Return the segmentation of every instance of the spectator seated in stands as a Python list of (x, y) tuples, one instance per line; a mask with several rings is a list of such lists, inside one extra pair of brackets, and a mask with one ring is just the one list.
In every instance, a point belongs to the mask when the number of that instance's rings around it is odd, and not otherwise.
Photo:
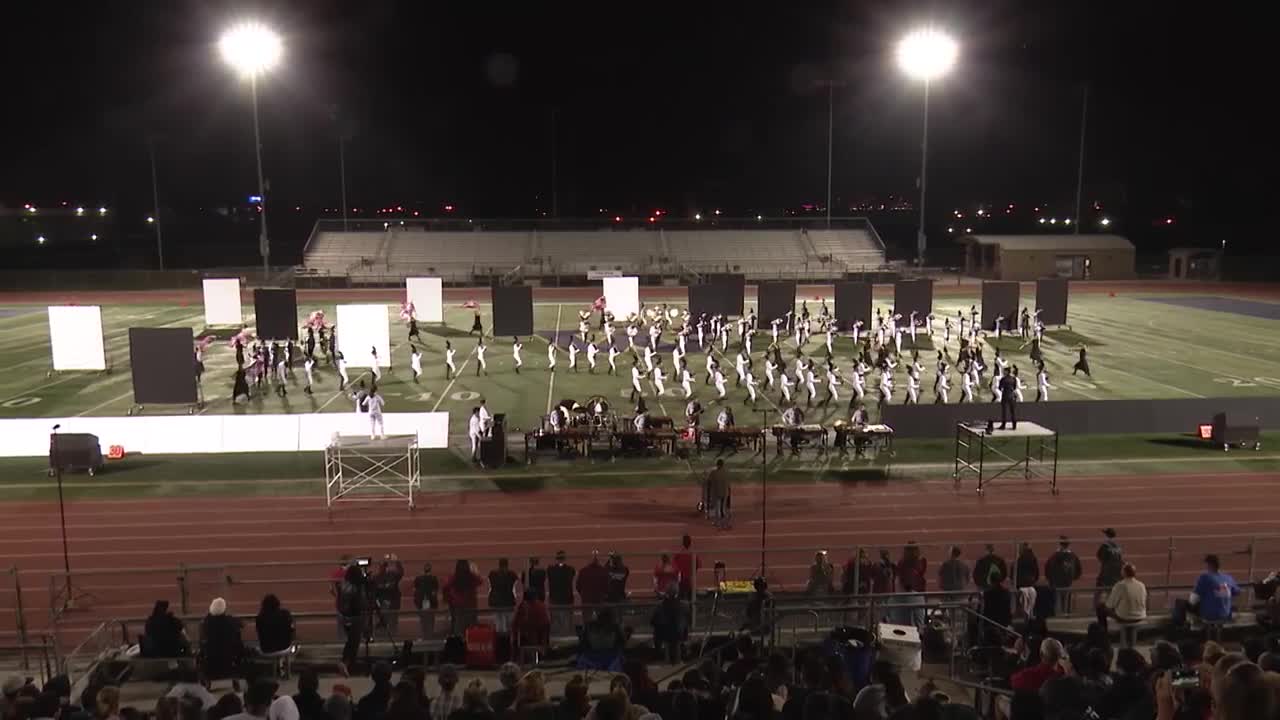
[(546, 603), (536, 589), (527, 589), (524, 594), (524, 598), (514, 614), (512, 625), (512, 638), (516, 648), (527, 647), (546, 647), (550, 641), (550, 616)]
[(853, 710), (856, 717), (884, 718), (910, 703), (897, 669), (890, 661), (878, 660), (872, 666), (871, 683), (859, 691), (853, 702)]
[(258, 615), (256, 616), (255, 623), (260, 651), (265, 654), (276, 653), (291, 648), (295, 635), (295, 627), (293, 618), (290, 612), (282, 607), (278, 597), (273, 594), (268, 594), (263, 597)]
[(686, 608), (680, 599), (678, 583), (672, 582), (666, 590), (652, 616), (653, 640), (656, 649), (673, 664), (679, 663), (681, 656), (681, 646), (687, 636), (686, 617)]
[(590, 685), (582, 674), (576, 674), (566, 682), (562, 698), (556, 708), (556, 720), (583, 720), (591, 710)]
[(449, 664), (440, 669), (437, 675), (437, 682), (440, 688), (440, 693), (431, 701), (430, 708), (431, 716), (439, 718), (447, 718), (462, 705), (462, 694), (456, 689), (460, 679), (457, 669)]
[(736, 657), (724, 671), (724, 680), (727, 684), (735, 686), (741, 685), (751, 673), (758, 670), (761, 662), (757, 652), (756, 644), (750, 635), (739, 635), (735, 642)]
[(151, 615), (147, 618), (140, 644), (140, 655), (149, 658), (171, 658), (190, 655), (190, 642), (187, 637), (182, 621), (175, 616), (166, 600), (157, 600)]
[(370, 675), (372, 682), (372, 686), (369, 692), (361, 698), (356, 705), (354, 715), (359, 720), (380, 720), (385, 717), (390, 701), (393, 687), (391, 683), (392, 669), (390, 665), (384, 662), (378, 662), (371, 667)]
[(200, 660), (202, 672), (206, 680), (230, 677), (237, 674), (245, 654), (240, 620), (227, 612), (227, 602), (222, 598), (215, 598), (210, 605), (209, 612), (202, 621), (200, 639)]
[(496, 712), (489, 706), (489, 695), (483, 680), (475, 678), (463, 690), (461, 707), (453, 712), (447, 720), (493, 720)]
[(616, 672), (621, 669), (621, 660), (626, 641), (626, 635), (623, 628), (616, 620), (611, 608), (602, 608), (596, 614), (595, 618), (584, 625), (580, 638), (580, 651), (578, 657), (578, 668), (605, 669)]
[(773, 596), (768, 589), (767, 581), (762, 577), (758, 577), (753, 580), (753, 591), (748, 600), (745, 615), (745, 623), (741, 629), (755, 635), (763, 635), (769, 633), (772, 623)]
[(422, 704), (422, 697), (420, 692), (413, 682), (403, 678), (393, 687), (385, 716), (387, 720), (425, 720), (429, 717), (428, 708)]
[(1233, 598), (1241, 591), (1232, 575), (1221, 572), (1219, 557), (1211, 554), (1204, 558), (1205, 571), (1198, 577), (1190, 597), (1190, 610), (1199, 616), (1203, 622), (1218, 624), (1230, 622), (1233, 612)]
[(514, 704), (517, 686), (520, 678), (520, 667), (514, 663), (508, 662), (499, 667), (497, 678), (501, 688), (489, 694), (487, 702), (493, 712), (500, 715)]
[(230, 716), (224, 720), (263, 720), (268, 718), (278, 685), (274, 682), (268, 681), (259, 681), (251, 684), (245, 692), (244, 697), (243, 709), (241, 713)]
[(1148, 592), (1145, 585), (1136, 578), (1136, 567), (1131, 563), (1125, 563), (1122, 568), (1122, 579), (1113, 585), (1103, 606), (1099, 611), (1099, 621), (1105, 625), (1108, 616), (1116, 619), (1121, 623), (1122, 647), (1132, 647), (1137, 644), (1137, 627), (1147, 616), (1147, 600)]
[(326, 699), (319, 694), (319, 674), (312, 668), (305, 668), (299, 673), (297, 684), (298, 692), (293, 695), (294, 704), (298, 709), (300, 720), (331, 720), (326, 716), (325, 707)]
[(1046, 638), (1040, 642), (1039, 662), (1015, 672), (1010, 678), (1010, 686), (1016, 692), (1039, 692), (1042, 686), (1051, 679), (1061, 675), (1063, 671), (1062, 664), (1064, 657), (1064, 648), (1058, 640), (1051, 638)]
[[(1151, 717), (1155, 711), (1151, 693), (1150, 670), (1145, 658), (1134, 648), (1122, 648), (1116, 654), (1115, 671), (1112, 675), (1112, 684), (1106, 691), (1099, 706), (1095, 708), (1103, 718), (1120, 718), (1132, 713), (1133, 717)], [(1143, 711), (1134, 711), (1139, 707), (1147, 709)]]
[(555, 720), (555, 708), (548, 698), (545, 677), (541, 671), (534, 670), (526, 673), (517, 686), (516, 699), (514, 705), (507, 714), (508, 720)]

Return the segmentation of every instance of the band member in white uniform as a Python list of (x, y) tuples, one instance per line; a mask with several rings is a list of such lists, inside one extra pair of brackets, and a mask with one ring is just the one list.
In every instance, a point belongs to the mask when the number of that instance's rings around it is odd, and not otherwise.
[(476, 377), (480, 376), (482, 373), (487, 376), (487, 362), (485, 358), (485, 354), (487, 350), (487, 346), (485, 346), (482, 339), (478, 339), (475, 351), (477, 360)]
[(909, 332), (913, 347), (916, 345), (917, 326), (917, 319), (918, 311), (912, 310), (909, 315)]
[(615, 329), (611, 321), (606, 321), (603, 328), (606, 341), (607, 344), (612, 345), (613, 343), (613, 337), (615, 333)]
[(410, 359), (411, 369), (413, 376), (413, 381), (415, 384), (419, 383), (419, 378), (422, 373), (421, 364), (421, 354), (415, 346), (411, 345), (411, 352)]
[(735, 371), (736, 373), (735, 386), (740, 386), (745, 379), (746, 374), (747, 358), (742, 351), (739, 351), (735, 358)]
[(791, 390), (794, 384), (789, 375), (785, 373), (780, 373), (779, 378), (779, 383), (783, 398), (787, 403), (791, 403)]
[(1049, 401), (1049, 391), (1052, 387), (1049, 383), (1047, 371), (1043, 365), (1041, 365), (1037, 374), (1037, 394), (1036, 401)]
[(371, 439), (385, 439), (385, 434), (383, 416), (384, 399), (378, 393), (376, 385), (372, 387), (366, 400), (366, 406), (371, 425)]
[(653, 348), (656, 351), (661, 335), (661, 328), (658, 320), (650, 324), (648, 332), (649, 338), (649, 346)]
[(586, 319), (582, 319), (579, 324), (579, 333), (581, 340), (585, 343), (587, 340), (587, 335), (589, 331), (589, 324)]
[(558, 347), (553, 339), (548, 345), (547, 355), (548, 357), (548, 371), (553, 373), (556, 367)]
[(743, 336), (743, 345), (748, 356), (753, 352), (752, 348), (753, 338), (755, 330), (749, 328)]
[(1021, 403), (1024, 401), (1024, 393), (1025, 385), (1020, 376), (1016, 365), (1011, 368), (1010, 372), (1016, 384), (1014, 393), (1016, 402)]
[(892, 402), (892, 396), (894, 389), (894, 378), (891, 370), (886, 368), (882, 371), (879, 388), (881, 397), (880, 400), (881, 405), (885, 405)]
[(304, 371), (306, 379), (306, 384), (304, 388), (304, 393), (310, 395), (312, 394), (313, 375), (313, 370), (315, 363), (313, 355), (307, 354), (304, 360)]
[(927, 326), (926, 324), (926, 334), (931, 340), (934, 336), (935, 328), (934, 329), (935, 319), (935, 315), (931, 310), (926, 317)]
[(630, 350), (634, 350), (635, 346), (635, 339), (638, 333), (638, 327), (633, 323), (627, 325), (626, 332), (625, 330), (628, 340), (628, 345)]
[(919, 370), (914, 367), (908, 370), (907, 391), (907, 404), (918, 404), (920, 384), (919, 379), (920, 375)]
[(663, 372), (661, 365), (660, 364), (655, 366), (652, 372), (651, 380), (655, 389), (655, 394), (659, 397), (665, 393), (665, 381), (667, 377)]
[(577, 356), (580, 351), (572, 338), (567, 344), (568, 358), (568, 368), (577, 373)]
[(997, 403), (1001, 402), (1002, 394), (1000, 386), (1000, 380), (1002, 376), (1000, 367), (997, 363), (990, 382), (990, 387), (993, 397), (993, 402)]
[(616, 359), (620, 352), (615, 346), (614, 344), (610, 343), (608, 347), (608, 363), (610, 368), (607, 374), (617, 374), (618, 370), (616, 366)]
[(705, 356), (705, 364), (706, 378), (704, 384), (710, 384), (714, 379), (714, 377), (718, 364), (712, 352), (707, 352)]
[(689, 333), (688, 325), (683, 325), (677, 336), (677, 346), (681, 356), (687, 353), (687, 340)]
[(1001, 339), (1004, 326), (1005, 317), (1003, 315), (999, 315), (995, 318), (994, 325), (994, 330), (997, 340)]
[(757, 386), (758, 382), (753, 373), (749, 372), (746, 375), (745, 381), (750, 401), (753, 407), (756, 403), (757, 399)]
[(513, 341), (512, 350), (515, 371), (518, 375), (523, 364), (521, 353), (522, 353), (523, 346), (518, 337), (513, 337)]
[(347, 371), (347, 367), (344, 355), (340, 352), (337, 352), (335, 360), (336, 362), (336, 367), (340, 377), (340, 385), (339, 390), (344, 389), (350, 382)]
[(935, 404), (945, 404), (949, 402), (948, 395), (950, 387), (946, 362), (940, 363), (938, 372), (935, 379), (934, 389), (935, 395)]
[(644, 360), (647, 370), (651, 372), (654, 367), (654, 358), (656, 353), (652, 345), (647, 345), (644, 350)]
[(480, 442), (483, 436), (483, 426), (479, 414), (479, 408), (473, 408), (472, 414), (468, 421), (468, 435), (471, 442), (471, 453), (473, 461), (479, 461), (479, 452)]
[(773, 389), (775, 382), (775, 373), (778, 368), (774, 360), (772, 355), (766, 353), (765, 373), (767, 389)]
[(632, 391), (630, 395), (630, 401), (634, 402), (638, 396), (643, 398), (643, 390), (639, 381), (645, 376), (637, 364), (633, 364), (631, 370), (631, 379)]
[(735, 420), (731, 408), (726, 406), (717, 414), (717, 430), (722, 431), (735, 427)]
[(720, 325), (718, 335), (721, 351), (723, 353), (727, 351), (728, 335), (728, 324), (722, 321)]
[(808, 394), (807, 401), (807, 405), (811, 406), (816, 394), (816, 386), (817, 378), (813, 370), (812, 363), (806, 365), (805, 378), (805, 388)]
[(943, 339), (944, 345), (949, 344), (952, 330), (952, 322), (949, 316), (944, 318)]
[(860, 320), (856, 320), (851, 326), (853, 336), (853, 340), (855, 347), (860, 343), (861, 333), (864, 326), (864, 321)]
[(901, 326), (894, 329), (893, 338), (896, 353), (901, 354), (901, 347), (902, 343), (903, 333)]
[(288, 374), (288, 369), (285, 354), (282, 352), (277, 354), (276, 368), (277, 390), (278, 395), (282, 397), (287, 395), (286, 385)]
[(445, 353), (446, 375), (446, 380), (457, 376), (457, 368), (455, 364), (455, 350), (449, 341), (446, 341)]
[(689, 371), (687, 363), (682, 363), (680, 371), (680, 379), (681, 387), (684, 392), (685, 399), (690, 398), (692, 394), (691, 385), (693, 378)]
[(587, 359), (590, 373), (594, 373), (597, 364), (596, 357), (599, 351), (592, 337), (586, 348)]
[(829, 368), (826, 372), (826, 381), (828, 393), (828, 397), (823, 402), (824, 405), (834, 401), (839, 402), (837, 387), (841, 384), (837, 374)]
[(380, 361), (376, 348), (371, 347), (371, 372), (375, 382), (381, 378), (380, 365)]
[(726, 396), (725, 377), (717, 366), (714, 370), (714, 385), (718, 393), (718, 399), (723, 400)]
[(825, 330), (825, 344), (828, 355), (833, 353), (834, 323), (828, 323)]
[(705, 323), (704, 319), (700, 318), (696, 325), (697, 338), (700, 349), (705, 349), (704, 335), (705, 327)]
[(856, 400), (860, 402), (864, 401), (866, 391), (865, 380), (866, 366), (859, 362), (854, 371), (853, 380), (853, 388)]
[(771, 321), (772, 344), (776, 344), (778, 339), (779, 331), (779, 327), (785, 320), (781, 318), (776, 318)]
[(958, 402), (973, 402), (974, 372), (970, 372), (962, 373), (962, 396)]
[(678, 347), (672, 350), (672, 362), (674, 368), (679, 368), (684, 361), (686, 353), (680, 348)]

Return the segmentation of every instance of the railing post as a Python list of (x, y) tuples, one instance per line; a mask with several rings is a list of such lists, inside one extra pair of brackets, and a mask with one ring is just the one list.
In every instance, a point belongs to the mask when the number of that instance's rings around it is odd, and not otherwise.
[(1257, 542), (1256, 536), (1250, 536), (1249, 541), (1248, 552), (1249, 556), (1248, 573), (1248, 587), (1249, 593), (1248, 597), (1250, 607), (1256, 601), (1254, 585), (1256, 568), (1257, 552), (1256, 546)]
[(27, 642), (28, 638), (20, 579), (17, 567), (13, 565), (10, 569), (13, 579), (15, 598), (15, 620), (19, 643), (22, 647), (21, 652), (23, 670), (29, 670), (29, 662), (27, 652)]
[(1174, 537), (1170, 535), (1167, 552), (1167, 558), (1164, 581), (1165, 591), (1165, 599), (1166, 609), (1172, 609), (1170, 605), (1172, 590), (1172, 574), (1175, 561), (1176, 545)]
[(177, 579), (181, 613), (185, 615), (189, 613), (189, 588), (188, 584), (189, 578), (189, 572), (185, 563), (180, 563), (179, 568), (180, 573)]

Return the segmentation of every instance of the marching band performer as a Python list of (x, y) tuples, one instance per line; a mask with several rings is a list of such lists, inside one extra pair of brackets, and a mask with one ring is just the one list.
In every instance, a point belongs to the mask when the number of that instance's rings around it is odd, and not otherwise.
[(634, 402), (638, 397), (643, 398), (643, 391), (639, 381), (644, 377), (644, 373), (640, 370), (638, 364), (633, 363), (631, 370), (631, 380), (632, 390), (630, 396), (630, 401)]
[(597, 364), (596, 357), (599, 351), (598, 347), (594, 342), (594, 338), (593, 336), (587, 344), (586, 349), (587, 359), (589, 367), (589, 373), (594, 374)]
[(714, 385), (718, 393), (718, 399), (723, 400), (726, 396), (725, 377), (717, 365), (714, 369)]
[(616, 359), (620, 352), (613, 343), (610, 343), (608, 347), (608, 363), (610, 368), (607, 374), (616, 375), (618, 371), (616, 364)]
[(475, 352), (477, 360), (476, 377), (480, 376), (482, 372), (487, 376), (487, 363), (485, 357), (487, 349), (481, 336), (477, 341)]
[(574, 372), (578, 372), (577, 363), (577, 356), (580, 351), (572, 338), (567, 344), (568, 358), (568, 368)]
[(684, 392), (685, 398), (690, 398), (692, 395), (691, 384), (693, 378), (688, 368), (687, 362), (685, 362), (680, 365), (680, 370), (679, 372), (681, 387)]
[(558, 348), (554, 339), (548, 343), (547, 357), (548, 355), (548, 371), (554, 373), (556, 366)]
[[(411, 345), (411, 352), (410, 356), (411, 370), (413, 374), (413, 383), (419, 384), (419, 378), (422, 373), (421, 362), (421, 352), (413, 345)], [(311, 371), (308, 369), (308, 377)], [(310, 379), (307, 384), (310, 385)]]
[(518, 338), (513, 336), (513, 342), (512, 349), (515, 373), (519, 374), (523, 363), (521, 354), (523, 349), (523, 345)]
[(792, 396), (791, 394), (794, 383), (788, 374), (784, 373), (780, 373), (779, 378), (780, 389), (785, 402), (790, 403)]
[(445, 352), (446, 375), (446, 379), (450, 379), (457, 376), (457, 369), (455, 363), (455, 351), (450, 341), (446, 341)]

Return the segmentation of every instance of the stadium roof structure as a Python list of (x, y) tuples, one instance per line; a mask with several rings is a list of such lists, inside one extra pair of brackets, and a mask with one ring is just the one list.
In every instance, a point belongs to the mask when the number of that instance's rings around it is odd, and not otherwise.
[(984, 245), (993, 245), (1009, 250), (1095, 250), (1122, 249), (1133, 250), (1134, 246), (1129, 240), (1121, 236), (1112, 234), (1059, 234), (1037, 235), (1008, 235), (968, 234), (957, 238), (957, 242)]

